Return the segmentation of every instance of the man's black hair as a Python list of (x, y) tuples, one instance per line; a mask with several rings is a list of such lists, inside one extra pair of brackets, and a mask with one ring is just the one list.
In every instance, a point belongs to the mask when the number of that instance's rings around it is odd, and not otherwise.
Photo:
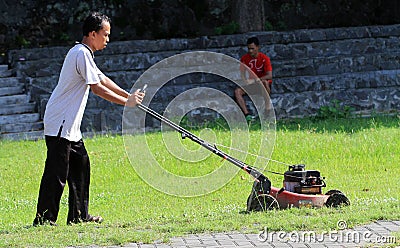
[(254, 43), (256, 46), (259, 46), (259, 39), (256, 37), (250, 37), (247, 41), (247, 45)]
[(88, 17), (84, 20), (83, 26), (82, 28), (83, 36), (88, 36), (88, 32), (89, 33), (93, 31), (98, 32), (102, 27), (103, 21), (105, 21), (111, 23), (111, 21), (109, 17), (105, 15), (98, 12), (91, 12)]

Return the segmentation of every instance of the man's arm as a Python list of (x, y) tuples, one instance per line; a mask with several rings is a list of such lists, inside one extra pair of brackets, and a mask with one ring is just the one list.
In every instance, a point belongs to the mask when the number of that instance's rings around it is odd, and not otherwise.
[(240, 69), (242, 70), (240, 70), (242, 81), (246, 83), (247, 83), (246, 73), (245, 70)]
[(106, 77), (100, 82), (104, 85), (104, 86), (118, 95), (119, 95), (126, 98), (130, 96), (130, 94), (120, 87), (113, 81), (110, 78)]
[(103, 81), (96, 84), (91, 84), (90, 86), (93, 93), (98, 96), (106, 100), (117, 104), (124, 105), (131, 107), (135, 106), (139, 103), (141, 103), (144, 96), (144, 93), (141, 92), (140, 93), (138, 89), (134, 94), (131, 95), (125, 91), (121, 92), (122, 91), (118, 91), (122, 94), (125, 94), (122, 92), (126, 92), (125, 96), (120, 95), (110, 89), (104, 85)]
[(272, 67), (271, 62), (269, 57), (264, 54), (261, 55), (264, 57), (264, 65), (263, 65), (265, 72), (266, 70), (266, 75), (265, 75), (261, 77), (260, 78), (261, 82), (262, 81), (272, 80)]
[(264, 80), (272, 80), (272, 71), (267, 71), (266, 75), (263, 76), (259, 79)]
[(240, 71), (242, 81), (247, 84), (250, 84), (255, 82), (257, 77), (254, 72), (252, 72), (250, 68), (247, 66), (243, 64), (241, 64)]

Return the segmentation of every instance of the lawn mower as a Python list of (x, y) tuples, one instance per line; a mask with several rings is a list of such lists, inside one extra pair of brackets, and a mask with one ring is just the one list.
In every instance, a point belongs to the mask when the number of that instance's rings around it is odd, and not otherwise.
[(330, 190), (324, 194), (322, 194), (322, 188), (327, 186), (325, 185), (324, 178), (320, 176), (320, 172), (316, 170), (305, 170), (305, 164), (299, 164), (295, 165), (290, 165), (288, 170), (284, 174), (283, 187), (279, 188), (271, 186), (268, 191), (263, 191), (263, 187), (256, 179), (253, 185), (252, 191), (247, 201), (247, 211), (261, 211), (280, 208), (283, 209), (294, 207), (321, 207), (325, 206), (330, 207), (337, 207), (350, 205), (349, 199), (340, 190)]
[(201, 139), (187, 130), (166, 118), (143, 104), (138, 104), (137, 107), (148, 114), (169, 126), (181, 134), (182, 139), (187, 138), (197, 143), (213, 153), (237, 166), (252, 176), (255, 180), (253, 184), (252, 190), (247, 200), (247, 211), (264, 211), (274, 209), (282, 209), (294, 207), (337, 207), (343, 205), (350, 205), (349, 199), (339, 190), (331, 190), (322, 195), (322, 187), (326, 187), (323, 177), (320, 176), (320, 172), (316, 170), (305, 170), (305, 164), (290, 165), (288, 170), (284, 174), (283, 187), (279, 188), (273, 187), (270, 180), (262, 173), (258, 170), (235, 158), (217, 148), (217, 147)]

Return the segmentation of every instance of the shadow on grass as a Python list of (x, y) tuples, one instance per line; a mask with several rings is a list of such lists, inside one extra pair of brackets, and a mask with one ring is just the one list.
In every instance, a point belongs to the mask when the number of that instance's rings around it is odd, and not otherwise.
[[(358, 117), (318, 119), (313, 117), (305, 118), (276, 120), (276, 131), (306, 131), (316, 133), (332, 132), (349, 133), (355, 133), (364, 130), (383, 128), (400, 128), (400, 115), (377, 115), (369, 117)], [(209, 120), (202, 123), (190, 123), (185, 119), (177, 124), (189, 131), (197, 131), (206, 128), (223, 131), (229, 131), (230, 128), (227, 122), (222, 118), (218, 118), (213, 120)], [(258, 131), (262, 128), (260, 122), (257, 118), (254, 122), (248, 123), (248, 127), (250, 131)]]
[(382, 128), (400, 128), (400, 115), (390, 116), (383, 116), (363, 117), (352, 118), (342, 119), (331, 119), (319, 120), (312, 118), (281, 120), (277, 121), (276, 130), (279, 131), (311, 131), (315, 133), (332, 132), (355, 133), (364, 130)]

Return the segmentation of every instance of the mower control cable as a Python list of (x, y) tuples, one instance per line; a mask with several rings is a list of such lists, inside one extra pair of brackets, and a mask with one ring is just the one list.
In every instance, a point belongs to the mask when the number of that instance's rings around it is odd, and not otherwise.
[(230, 149), (243, 153), (256, 157), (270, 161), (276, 163), (282, 164), (288, 166), (293, 165), (291, 164), (279, 161), (269, 158), (265, 157), (255, 154), (247, 152), (244, 151), (239, 149), (227, 146), (225, 146), (221, 144), (216, 144), (217, 146), (222, 147), (229, 149)]
[[(255, 154), (250, 153), (239, 149), (227, 146), (225, 146), (221, 144), (214, 144), (217, 146), (229, 149), (250, 155), (251, 156), (257, 157), (263, 159), (273, 162), (281, 164), (288, 166), (290, 166), (293, 164), (290, 164), (272, 159)], [(301, 179), (302, 177), (295, 176), (291, 175), (286, 175), (283, 173), (273, 171), (260, 168), (257, 167), (253, 165), (252, 167), (258, 170), (258, 171), (267, 172), (278, 175), (281, 175), (293, 178), (297, 178)]]

